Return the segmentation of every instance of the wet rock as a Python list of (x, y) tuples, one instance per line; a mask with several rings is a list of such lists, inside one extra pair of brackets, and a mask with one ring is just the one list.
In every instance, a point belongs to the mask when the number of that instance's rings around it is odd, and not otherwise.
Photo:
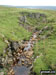
[(26, 58), (25, 61), (29, 61), (30, 60)]
[(31, 44), (29, 42), (26, 47), (25, 46), (24, 51), (27, 51), (31, 49)]
[(16, 59), (17, 63), (20, 59), (18, 56)]
[(20, 60), (23, 62), (26, 60), (22, 59)]
[(14, 71), (13, 70), (12, 68), (9, 73), (8, 71), (8, 75), (15, 75)]
[(8, 64), (13, 64), (13, 62), (12, 58), (9, 58), (8, 60)]
[(32, 62), (27, 63), (30, 65), (32, 65)]
[(19, 47), (19, 43), (16, 41), (11, 41), (10, 46), (12, 51), (16, 51)]
[(14, 56), (13, 61), (16, 61), (16, 58)]
[(26, 58), (29, 59), (31, 57), (27, 55)]
[(31, 56), (33, 55), (33, 51), (28, 51), (28, 54), (26, 55)]
[(35, 40), (37, 37), (37, 36), (34, 32), (33, 37)]
[(22, 62), (22, 65), (24, 65), (24, 62)]
[(18, 56), (20, 56), (20, 53), (18, 53)]
[(9, 40), (10, 44), (8, 45), (4, 51), (9, 57), (13, 57), (11, 56), (15, 54), (12, 53), (17, 52), (17, 50), (18, 50), (20, 46), (18, 42), (17, 41), (13, 41)]
[(31, 50), (32, 51), (28, 51), (24, 52), (24, 55), (29, 58), (33, 55), (33, 51)]
[(22, 53), (22, 50), (19, 50), (19, 53)]

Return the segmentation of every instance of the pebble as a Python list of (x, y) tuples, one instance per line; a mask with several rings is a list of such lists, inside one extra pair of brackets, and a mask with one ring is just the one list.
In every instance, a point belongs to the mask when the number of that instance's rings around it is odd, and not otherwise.
[(26, 60), (22, 59), (20, 60), (23, 62)]

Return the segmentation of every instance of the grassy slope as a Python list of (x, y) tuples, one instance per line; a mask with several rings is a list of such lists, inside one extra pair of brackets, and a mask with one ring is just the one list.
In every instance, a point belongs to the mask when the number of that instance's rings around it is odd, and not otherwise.
[[(40, 75), (40, 70), (48, 70), (53, 69), (51, 70), (56, 70), (56, 16), (55, 18), (56, 14), (56, 11), (48, 11), (50, 10), (47, 11), (46, 9), (45, 13), (43, 10), (43, 14), (44, 12), (47, 16), (48, 21), (49, 19), (49, 23), (45, 24), (48, 26), (53, 26), (53, 34), (52, 32), (51, 36), (48, 36), (50, 37), (44, 40), (40, 41), (37, 42), (34, 49), (35, 55), (36, 57), (36, 55), (40, 55), (42, 53), (43, 56), (40, 57), (35, 61), (34, 66), (34, 71), (39, 75)], [(43, 32), (44, 33), (40, 36), (45, 35), (51, 31), (47, 31)], [(41, 24), (42, 26), (39, 27), (42, 28), (44, 26), (46, 26)], [(36, 52), (37, 52), (37, 53), (36, 54)]]
[[(52, 70), (50, 69), (55, 70), (56, 70), (56, 11), (48, 10), (28, 10), (28, 12), (33, 12), (37, 13), (38, 12), (46, 14), (47, 18), (47, 20), (50, 22), (45, 23), (41, 22), (41, 19), (40, 20), (40, 21), (39, 21), (35, 19), (28, 18), (28, 21), (30, 25), (38, 28), (39, 29), (41, 29), (46, 26), (53, 26), (53, 31), (51, 35), (51, 37), (50, 35), (47, 39), (38, 41), (35, 45), (34, 48), (34, 56), (40, 55), (42, 52), (42, 56), (41, 56), (37, 59), (36, 60), (34, 63), (34, 71), (38, 74), (36, 75), (40, 75), (40, 70)], [(51, 32), (50, 31), (50, 30), (47, 31), (46, 29), (40, 36), (46, 35)]]
[[(19, 11), (21, 11), (21, 10), (16, 8), (12, 8), (0, 7), (0, 36), (1, 34), (5, 36), (6, 39), (19, 40), (17, 41), (24, 39), (24, 38), (28, 39), (30, 36), (32, 34), (19, 25), (18, 20), (19, 22), (18, 18), (20, 15), (19, 16)], [(0, 37), (0, 54), (1, 54), (6, 45), (3, 40), (1, 36)]]
[[(28, 32), (22, 27), (18, 25), (18, 17), (19, 15), (20, 17), (19, 12), (23, 11), (34, 12), (38, 12), (43, 13), (47, 15), (47, 20), (48, 18), (49, 23), (43, 24), (45, 23), (40, 22), (40, 25), (38, 25), (38, 21), (35, 20), (33, 19), (28, 18), (28, 20), (31, 26), (32, 26), (36, 27), (40, 29), (47, 25), (49, 26), (53, 26), (54, 27), (54, 31), (49, 38), (45, 39), (46, 40), (39, 41), (35, 44), (34, 49), (34, 55), (36, 56), (41, 54), (42, 52), (43, 56), (39, 57), (34, 64), (34, 71), (37, 72), (38, 75), (40, 74), (40, 70), (43, 69), (43, 70), (47, 69), (51, 69), (51, 68), (56, 70), (56, 65), (55, 67), (56, 63), (56, 36), (55, 38), (56, 34), (56, 11), (48, 10), (37, 10), (27, 9), (13, 8), (8, 8), (0, 7), (0, 34), (6, 35), (4, 36), (8, 39), (9, 37), (9, 39), (18, 40), (18, 41), (22, 39), (30, 37), (30, 32)], [(0, 36), (0, 53), (1, 53), (3, 49), (4, 49), (6, 45)], [(46, 31), (40, 36), (45, 35), (50, 31), (46, 32), (48, 31)], [(37, 22), (37, 25), (36, 23)]]

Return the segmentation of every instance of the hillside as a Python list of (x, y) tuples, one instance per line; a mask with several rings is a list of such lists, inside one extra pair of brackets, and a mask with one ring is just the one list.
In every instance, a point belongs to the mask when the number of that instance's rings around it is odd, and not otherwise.
[[(52, 10), (43, 10), (31, 9), (15, 8), (1, 7), (0, 5), (0, 55), (3, 54), (4, 54), (5, 57), (4, 50), (5, 48), (6, 50), (7, 45), (8, 45), (6, 41), (10, 40), (15, 41), (21, 42), (23, 40), (29, 40), (29, 39), (32, 35), (32, 33), (37, 31), (38, 32), (37, 37), (37, 41), (34, 45), (33, 52), (34, 50), (34, 54), (33, 55), (35, 59), (36, 57), (36, 59), (33, 63), (34, 67), (33, 68), (34, 72), (38, 75), (40, 75), (40, 70), (56, 70), (56, 11)], [(3, 69), (2, 70), (3, 72)]]

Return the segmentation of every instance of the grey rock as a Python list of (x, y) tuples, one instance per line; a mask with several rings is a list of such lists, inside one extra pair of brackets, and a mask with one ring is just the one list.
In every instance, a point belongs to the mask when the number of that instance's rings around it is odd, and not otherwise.
[[(46, 15), (42, 13), (37, 13), (25, 12), (21, 12), (19, 13), (25, 16), (26, 14), (26, 17), (34, 18), (39, 19), (41, 17), (46, 18)], [(21, 19), (22, 19), (22, 18), (21, 17)]]
[(16, 51), (19, 47), (19, 43), (16, 41), (11, 41), (10, 45), (12, 52), (13, 50)]
[(27, 22), (27, 17), (25, 16), (21, 16), (20, 18), (20, 22), (21, 21), (25, 23)]
[(46, 17), (46, 15), (41, 13), (40, 16), (42, 17)]
[(31, 49), (31, 44), (29, 43), (28, 42), (27, 47), (24, 48), (24, 51), (27, 51)]

